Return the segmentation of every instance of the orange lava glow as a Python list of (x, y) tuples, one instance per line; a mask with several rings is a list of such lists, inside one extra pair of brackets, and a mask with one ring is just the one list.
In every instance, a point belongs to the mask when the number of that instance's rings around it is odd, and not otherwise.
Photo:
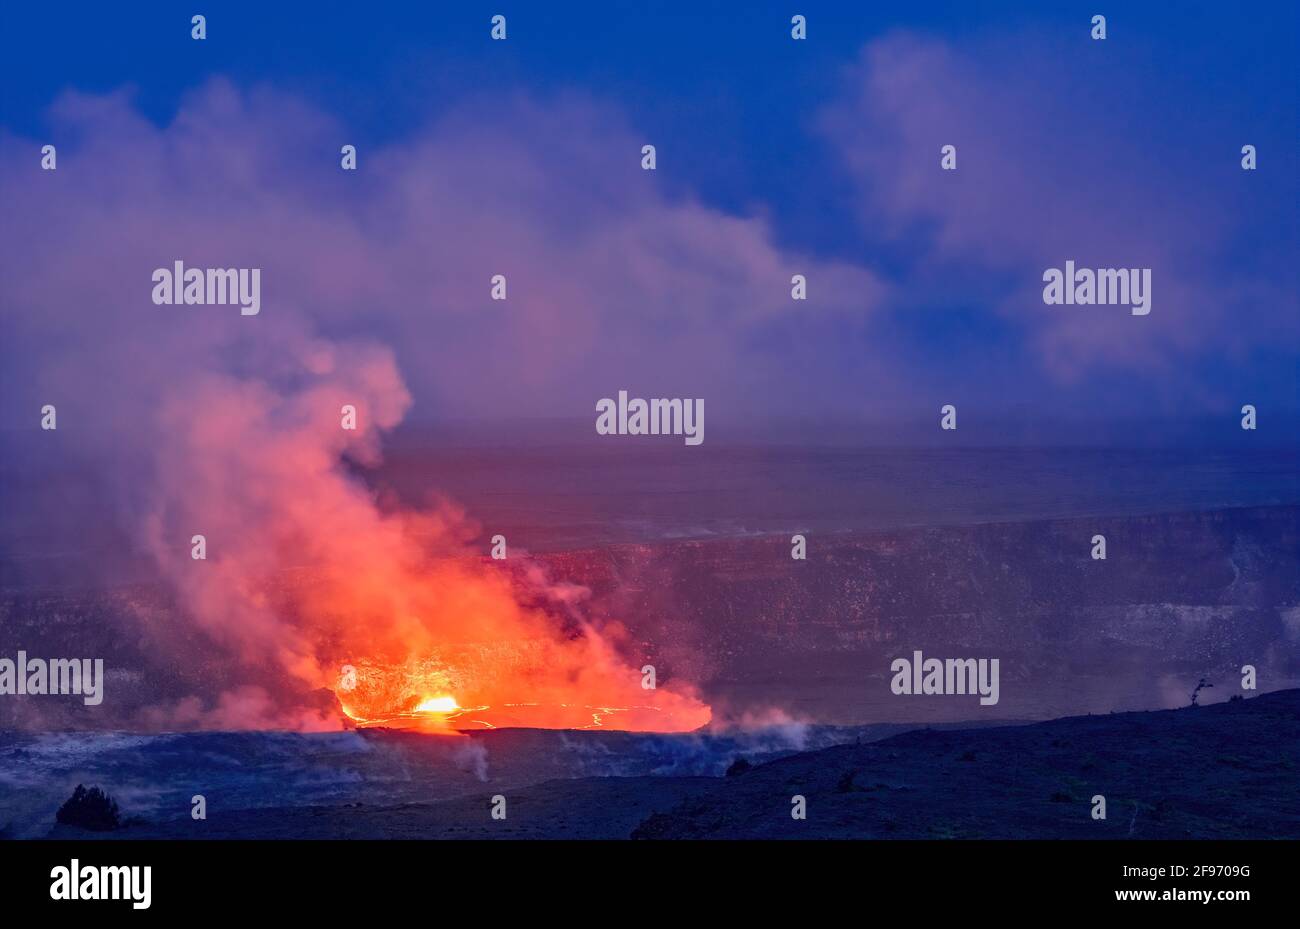
[[(557, 728), (671, 732), (694, 730), (710, 722), (710, 708), (691, 697), (664, 690), (641, 690), (640, 675), (629, 668), (610, 666), (593, 668), (590, 681), (577, 673), (556, 681), (552, 674), (523, 667), (536, 642), (522, 654), (502, 661), (500, 648), (487, 649), (492, 663), (480, 667), (471, 659), (456, 667), (428, 661), (397, 666), (358, 665), (351, 690), (341, 685), (335, 690), (344, 713), (356, 727), (398, 728), (440, 733), (501, 728)], [(436, 689), (453, 683), (476, 699), (461, 699)], [(550, 699), (519, 701), (512, 692), (536, 690)], [(521, 672), (517, 678), (499, 674), (503, 667)], [(622, 697), (618, 701), (602, 700), (601, 695)]]
[(441, 713), (445, 714), (457, 711), (461, 709), (453, 696), (439, 696), (429, 698), (421, 702), (414, 708), (415, 712)]
[(371, 719), (357, 716), (345, 707), (345, 712), (358, 728), (397, 728), (436, 732), (479, 730), (502, 728), (525, 728), (608, 729), (626, 731), (663, 732), (687, 731), (709, 723), (709, 711), (673, 715), (651, 705), (624, 707), (561, 704), (546, 706), (539, 704), (505, 704), (499, 707), (482, 706), (427, 710), (422, 703), (411, 712)]

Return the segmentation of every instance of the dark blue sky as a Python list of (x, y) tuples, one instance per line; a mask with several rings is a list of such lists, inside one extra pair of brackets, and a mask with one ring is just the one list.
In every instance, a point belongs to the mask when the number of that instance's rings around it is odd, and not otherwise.
[[(364, 152), (401, 147), (468, 106), (483, 123), (511, 119), (513, 100), (589, 99), (661, 151), (656, 191), (669, 204), (697, 203), (722, 216), (761, 217), (771, 248), (867, 271), (885, 288), (867, 327), (845, 319), (808, 329), (769, 320), (733, 335), (748, 353), (744, 366), (772, 381), (813, 366), (824, 373), (810, 389), (861, 395), (826, 405), (828, 415), (932, 409), (954, 393), (997, 413), (1027, 409), (1070, 417), (1224, 416), (1248, 401), (1293, 411), (1297, 405), (1296, 200), (1297, 13), (1295, 3), (1223, 4), (968, 3), (518, 4), (491, 3), (303, 6), (256, 3), (133, 3), (124, 8), (7, 4), (0, 57), (5, 145), (11, 150), (63, 131), (49, 108), (67, 90), (102, 96), (128, 87), (132, 107), (161, 129), (215, 77), (243, 91), (268, 86), (331, 117)], [(1103, 332), (1076, 318), (1061, 326), (1031, 299), (1043, 267), (1077, 255), (1107, 263), (1156, 267), (1156, 307), (1148, 320), (1108, 317)], [(953, 200), (929, 187), (946, 181), (901, 165), (938, 162), (931, 136), (957, 142), (963, 156)], [(431, 419), (446, 415), (447, 384), (425, 386), (400, 347), (401, 367)], [(1236, 166), (1243, 142), (1259, 146), (1260, 170), (1248, 176)], [(789, 17), (795, 11), (809, 17), (809, 41), (790, 41)], [(1089, 19), (1097, 11), (1109, 16), (1106, 43), (1088, 39)], [(509, 16), (509, 41), (487, 41), (490, 16)], [(601, 385), (537, 410), (561, 416)], [(188, 38), (193, 11), (209, 18), (206, 43)], [(489, 406), (472, 415), (518, 412)]]
[[(729, 209), (760, 201), (779, 213), (785, 235), (851, 254), (844, 224), (835, 223), (834, 161), (808, 128), (816, 106), (835, 94), (844, 69), (867, 42), (903, 28), (960, 42), (1030, 28), (1072, 33), (1084, 44), (1091, 14), (1109, 12), (1111, 73), (1097, 75), (1111, 89), (1152, 81), (1170, 96), (1163, 106), (1143, 112), (1143, 129), (1162, 140), (1177, 139), (1196, 116), (1248, 130), (1278, 151), (1296, 138), (1297, 4), (1286, 2), (1247, 3), (1230, 9), (1218, 3), (1128, 3), (1107, 12), (1096, 3), (970, 2), (855, 2), (651, 3), (565, 2), (550, 12), (535, 4), (504, 5), (498, 2), (338, 4), (201, 3), (192, 10), (209, 16), (209, 37), (203, 46), (189, 40), (189, 8), (146, 0), (112, 12), (94, 5), (8, 4), (3, 14), (3, 124), (11, 130), (39, 136), (46, 107), (64, 89), (105, 92), (131, 85), (140, 109), (161, 125), (172, 119), (183, 95), (217, 73), (243, 84), (270, 83), (317, 102), (375, 143), (400, 138), (468, 93), (509, 94), (523, 87), (542, 92), (578, 87), (616, 100), (633, 122), (670, 146), (691, 152), (673, 168), (694, 193)], [(494, 12), (508, 14), (511, 40), (485, 49), (482, 40)], [(789, 41), (787, 24), (793, 11), (810, 17), (810, 39), (804, 46)], [(794, 164), (809, 166), (805, 177), (790, 171)]]

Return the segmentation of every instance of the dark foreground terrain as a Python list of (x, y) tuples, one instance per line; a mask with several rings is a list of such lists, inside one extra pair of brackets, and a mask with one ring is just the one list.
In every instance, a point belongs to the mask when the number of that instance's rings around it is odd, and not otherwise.
[[(94, 834), (58, 825), (51, 836), (242, 838), (1127, 838), (1300, 838), (1300, 689), (1200, 707), (1067, 718), (1027, 725), (955, 730), (919, 729), (865, 744), (849, 744), (791, 754), (724, 776), (605, 776), (550, 780), (517, 789), (497, 789), (489, 779), (478, 792), (439, 802), (384, 805), (348, 804), (213, 811), (206, 821), (176, 820), (162, 824), (136, 823), (114, 832)], [(507, 819), (492, 820), (489, 799), (500, 792), (507, 798)], [(806, 799), (807, 819), (791, 818), (793, 796)], [(1093, 819), (1093, 797), (1105, 796), (1106, 819)]]

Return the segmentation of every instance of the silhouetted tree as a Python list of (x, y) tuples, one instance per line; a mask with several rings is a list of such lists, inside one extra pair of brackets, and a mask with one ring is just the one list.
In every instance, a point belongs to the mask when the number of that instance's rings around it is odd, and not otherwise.
[(95, 831), (110, 831), (118, 828), (121, 824), (117, 803), (98, 787), (93, 787), (88, 790), (79, 784), (70, 798), (58, 810), (56, 818), (58, 823)]
[(1208, 682), (1205, 678), (1201, 678), (1198, 684), (1192, 693), (1191, 698), (1191, 706), (1197, 706), (1199, 693), (1203, 688), (1212, 688), (1214, 685)]

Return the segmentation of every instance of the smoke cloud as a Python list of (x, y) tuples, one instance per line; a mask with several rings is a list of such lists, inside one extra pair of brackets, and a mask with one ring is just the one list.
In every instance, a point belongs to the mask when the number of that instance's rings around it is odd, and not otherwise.
[[(545, 299), (523, 300), (519, 347), (495, 339), (457, 345), (468, 281), (439, 288), (419, 269), (440, 252), (450, 266), (486, 262), (481, 222), (494, 222), (491, 205), (459, 203), (450, 221), (480, 251), (467, 259), (449, 230), (433, 243), (420, 234), (411, 207), (446, 177), (417, 166), (416, 159), (443, 153), (453, 175), (475, 160), (435, 140), (387, 155), (391, 184), (376, 192), (393, 221), (368, 213), (356, 193), (330, 197), (327, 168), (296, 176), (302, 145), (316, 145), (329, 166), (339, 135), (328, 120), (283, 98), (238, 92), (218, 81), (203, 91), (163, 130), (138, 117), (125, 97), (67, 96), (53, 111), (65, 142), (58, 172), (31, 172), (27, 140), (4, 139), (4, 168), (25, 181), (4, 191), (12, 223), (4, 234), (7, 321), (14, 336), (4, 353), (13, 389), (9, 420), (49, 402), (59, 409), (59, 452), (89, 464), (130, 544), (148, 555), (175, 598), (175, 611), (136, 611), (153, 657), (191, 670), (200, 654), (211, 680), (204, 693), (155, 703), (133, 721), (147, 728), (334, 728), (341, 724), (334, 693), (354, 718), (371, 719), (408, 711), (421, 700), (447, 692), (467, 708), (535, 703), (531, 724), (575, 724), (572, 711), (550, 719), (544, 707), (595, 708), (586, 720), (617, 727), (693, 728), (709, 720), (708, 708), (672, 685), (647, 692), (617, 626), (596, 630), (580, 615), (581, 589), (515, 564), (493, 563), (465, 546), (479, 529), (449, 501), (416, 511), (391, 504), (360, 477), (379, 461), (383, 433), (400, 423), (413, 403), (393, 347), (427, 343), (427, 364), (413, 365), (427, 400), (452, 385), (461, 398), (479, 378), (459, 366), (505, 356), (525, 360), (497, 390), (515, 390), (573, 360), (574, 339), (551, 339), (561, 315), (573, 315), (566, 333), (590, 333), (590, 296), (556, 285)], [(179, 259), (189, 267), (262, 267), (262, 312), (245, 318), (235, 306), (153, 306), (150, 273)], [(695, 241), (718, 218), (645, 200), (644, 210), (664, 216), (670, 240)], [(729, 238), (753, 248), (747, 259), (775, 272), (778, 265), (760, 233)], [(516, 250), (515, 267), (542, 269), (548, 262), (536, 241)], [(463, 132), (474, 152), (511, 151)], [(517, 189), (521, 164), (497, 165)], [(357, 429), (342, 428), (343, 406), (356, 409)], [(356, 689), (339, 686), (344, 666), (355, 668)], [(202, 534), (207, 558), (192, 558), (191, 539)], [(87, 561), (86, 574), (111, 583), (110, 573)], [(487, 189), (497, 176), (491, 163), (478, 165)], [(538, 228), (525, 203), (517, 229)], [(556, 209), (534, 197), (531, 210)], [(486, 295), (487, 274), (473, 285)]]

